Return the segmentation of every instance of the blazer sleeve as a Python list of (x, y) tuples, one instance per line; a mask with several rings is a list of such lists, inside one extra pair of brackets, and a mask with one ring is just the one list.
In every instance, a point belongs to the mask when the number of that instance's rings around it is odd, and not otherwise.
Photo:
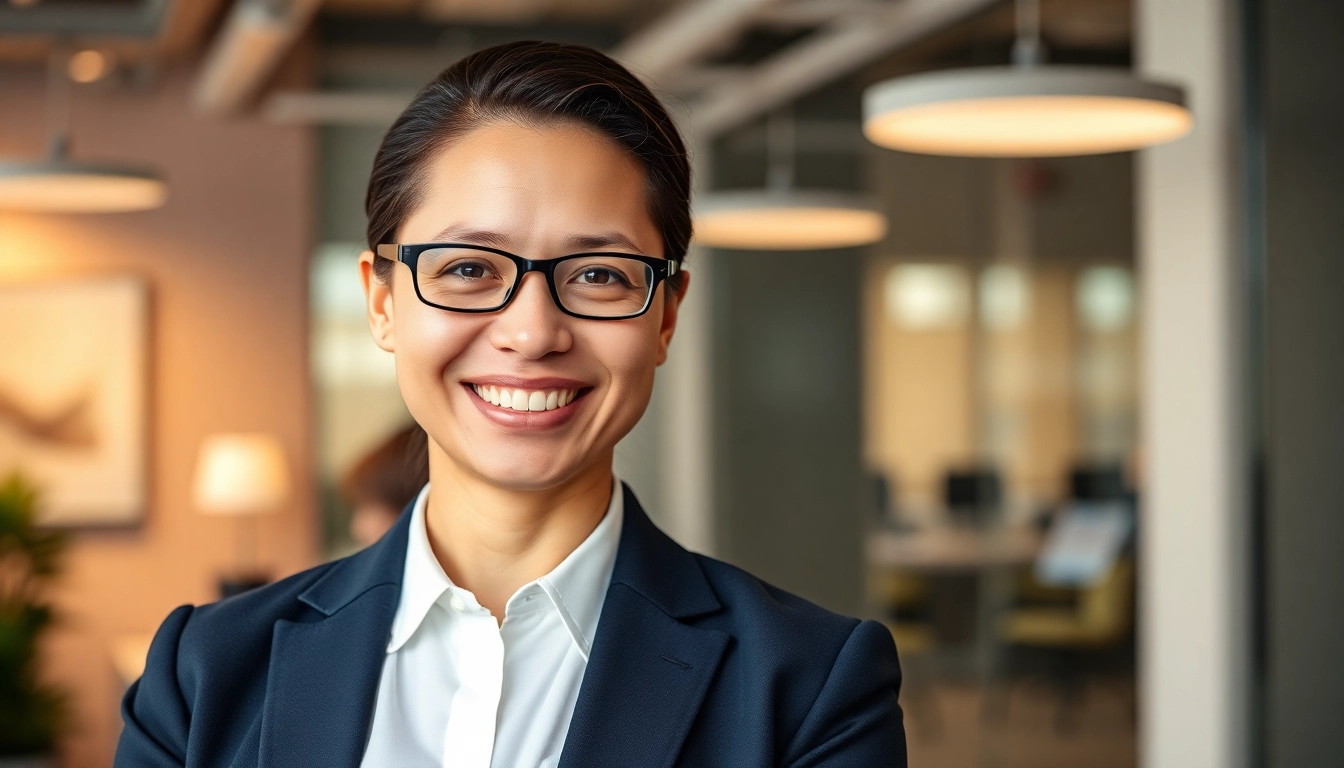
[(854, 628), (835, 661), (828, 678), (785, 754), (784, 765), (792, 768), (907, 768), (906, 741), (901, 708), (898, 703), (901, 675), (894, 642), (889, 631), (877, 621), (862, 621)]
[(177, 663), (180, 637), (193, 611), (193, 606), (185, 605), (176, 609), (166, 618), (152, 641), (142, 677), (130, 686), (122, 702), (123, 727), (114, 761), (114, 768), (183, 768), (186, 760), (190, 712), (178, 682)]

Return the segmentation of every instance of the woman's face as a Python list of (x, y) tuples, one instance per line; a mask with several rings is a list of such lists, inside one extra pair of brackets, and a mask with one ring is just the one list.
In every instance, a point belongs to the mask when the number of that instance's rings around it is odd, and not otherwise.
[[(634, 427), (650, 400), (655, 368), (664, 361), (676, 321), (677, 296), (661, 283), (645, 315), (624, 320), (591, 320), (567, 316), (554, 303), (542, 273), (528, 273), (505, 310), (481, 314), (451, 312), (428, 306), (417, 298), (409, 268), (399, 263), (388, 286), (372, 277), (372, 257), (367, 252), (360, 261), (373, 334), (381, 347), (394, 353), (399, 386), (410, 412), (451, 462), (461, 469), (498, 487), (522, 490), (553, 489), (587, 470), (609, 464), (614, 444)], [(426, 162), (422, 200), (397, 233), (400, 243), (455, 242), (492, 246), (527, 258), (543, 259), (596, 249), (662, 257), (662, 239), (646, 209), (646, 180), (638, 161), (615, 143), (584, 128), (566, 124), (534, 128), (503, 122), (474, 129)], [(511, 407), (493, 404), (493, 392), (510, 392)], [(518, 411), (520, 396), (530, 407)]]

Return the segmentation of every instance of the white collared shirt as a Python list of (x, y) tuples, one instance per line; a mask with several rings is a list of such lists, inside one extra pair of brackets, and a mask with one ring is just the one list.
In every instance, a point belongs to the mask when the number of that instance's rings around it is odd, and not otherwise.
[(451, 583), (430, 548), (425, 519), (429, 485), (420, 492), (412, 511), (401, 595), (392, 626), (377, 697), (369, 743), (361, 765), (367, 768), (554, 768), (559, 762), (615, 561), (624, 516), (620, 481), (614, 480), (608, 511), (592, 533), (551, 572), (521, 587), (508, 600), (502, 625), (466, 590)]

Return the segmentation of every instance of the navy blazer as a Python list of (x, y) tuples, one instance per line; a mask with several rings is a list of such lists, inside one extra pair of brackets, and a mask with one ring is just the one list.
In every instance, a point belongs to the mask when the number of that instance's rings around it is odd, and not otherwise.
[[(901, 677), (892, 637), (881, 624), (836, 615), (773, 587), (732, 566), (684, 550), (653, 525), (626, 486), (624, 523), (614, 568), (560, 762), (560, 768), (669, 768), (676, 766), (883, 768), (906, 766), (905, 736), (898, 696)], [(230, 599), (200, 607), (182, 606), (168, 616), (153, 641), (143, 676), (127, 691), (122, 708), (125, 725), (114, 761), (117, 768), (286, 766), (358, 767), (365, 750), (403, 572), (410, 515), (408, 507), (388, 534), (366, 550)]]

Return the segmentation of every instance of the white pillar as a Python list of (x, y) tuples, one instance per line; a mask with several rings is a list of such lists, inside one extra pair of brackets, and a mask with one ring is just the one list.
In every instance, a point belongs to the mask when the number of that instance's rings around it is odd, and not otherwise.
[[(688, 549), (708, 555), (715, 555), (714, 464), (713, 413), (714, 409), (712, 315), (712, 254), (692, 244), (687, 263), (691, 280), (687, 296), (681, 305), (677, 326), (667, 361), (658, 374), (661, 432), (660, 454), (662, 458), (661, 503), (664, 512), (659, 522), (672, 537)], [(692, 134), (687, 134), (693, 169), (693, 181), (697, 190), (708, 189), (711, 163), (709, 143)], [(676, 116), (681, 126), (690, 125), (689, 117), (679, 112)]]
[(663, 520), (669, 534), (686, 548), (705, 554), (714, 555), (713, 441), (712, 418), (713, 401), (711, 372), (712, 360), (711, 316), (709, 254), (694, 248), (689, 261), (692, 278), (689, 292), (680, 310), (678, 324), (667, 362), (661, 371), (663, 439), (662, 449), (665, 465), (661, 484), (665, 514)]
[(1183, 140), (1139, 154), (1136, 206), (1144, 303), (1144, 392), (1143, 435), (1145, 479), (1141, 525), (1140, 763), (1143, 768), (1240, 768), (1249, 764), (1249, 643), (1246, 479), (1242, 435), (1240, 320), (1241, 299), (1238, 225), (1238, 81), (1235, 0), (1138, 0), (1138, 69), (1145, 75), (1184, 83), (1195, 118), (1195, 130)]

